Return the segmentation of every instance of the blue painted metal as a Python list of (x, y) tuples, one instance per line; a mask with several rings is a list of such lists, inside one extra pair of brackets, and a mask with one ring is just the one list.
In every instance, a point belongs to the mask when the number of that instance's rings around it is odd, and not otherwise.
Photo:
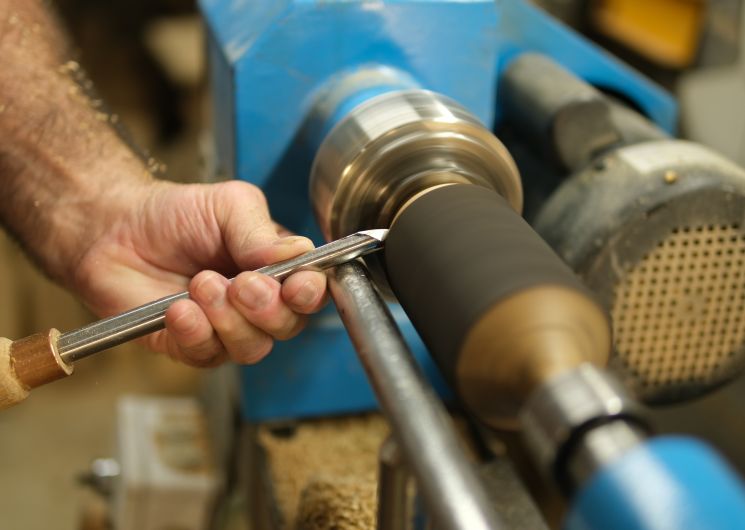
[(303, 128), (303, 140), (310, 152), (315, 153), (331, 130), (345, 118), (357, 106), (379, 95), (393, 91), (420, 88), (416, 80), (407, 73), (398, 69), (376, 65), (368, 65), (351, 72), (345, 71), (333, 77), (325, 83), (323, 88), (317, 93), (312, 110)]
[(740, 480), (714, 451), (701, 442), (690, 438), (672, 436), (656, 438), (632, 450), (594, 476), (577, 495), (565, 525), (566, 530), (728, 530), (745, 529), (745, 488)]
[[(316, 318), (311, 333), (303, 333), (296, 339), (289, 342), (293, 349), (280, 347), (255, 367), (246, 367), (241, 370), (243, 389), (241, 398), (244, 416), (252, 421), (262, 421), (324, 416), (346, 412), (369, 411), (378, 405), (368, 384), (362, 367), (346, 333), (340, 333), (341, 324), (334, 308), (330, 306)], [(447, 396), (447, 387), (437, 369), (426, 355), (424, 346), (412, 326), (402, 325), (402, 331), (407, 342), (419, 355), (419, 360), (425, 375), (442, 395)], [(399, 306), (393, 306), (394, 315), (401, 324), (407, 322)]]
[[(439, 92), (463, 104), (485, 124), (493, 125), (500, 116), (497, 96), (499, 71), (517, 54), (529, 50), (545, 52), (589, 80), (625, 95), (668, 131), (674, 127), (675, 105), (664, 92), (521, 0), (300, 0), (199, 0), (209, 31), (209, 51), (215, 121), (217, 174), (256, 183), (265, 191), (274, 217), (290, 229), (321, 242), (309, 205), (307, 177), (321, 136), (357, 102), (404, 83)], [(245, 418), (252, 420), (331, 414), (374, 408), (374, 397), (355, 360), (340, 322), (328, 313), (310, 320), (308, 329), (296, 340), (278, 344), (270, 357), (258, 365), (242, 369)], [(340, 81), (377, 68), (400, 72), (397, 82), (360, 87), (327, 113), (329, 120), (320, 126), (312, 118), (319, 103)], [(411, 344), (428, 374), (436, 371), (419, 341)], [(412, 327), (402, 315), (399, 321), (406, 337), (415, 337)]]

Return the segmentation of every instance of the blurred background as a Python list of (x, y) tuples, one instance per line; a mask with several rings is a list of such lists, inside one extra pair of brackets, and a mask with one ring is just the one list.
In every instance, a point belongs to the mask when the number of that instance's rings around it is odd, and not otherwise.
[[(4, 529), (60, 529), (95, 528), (98, 501), (77, 479), (95, 457), (114, 453), (115, 402), (121, 394), (187, 395), (197, 393), (205, 373), (175, 363), (128, 344), (77, 365), (74, 377), (37, 390), (28, 402), (0, 414), (0, 527)], [(76, 44), (81, 62), (112, 112), (118, 115), (136, 145), (166, 165), (165, 178), (190, 182), (209, 180), (210, 140), (203, 30), (194, 2), (187, 0), (59, 0), (55, 3)], [(680, 135), (711, 146), (741, 164), (745, 164), (745, 67), (742, 50), (745, 44), (741, 0), (543, 0), (539, 4), (679, 96), (682, 114)], [(91, 321), (94, 317), (71, 296), (44, 278), (3, 233), (0, 238), (0, 335), (15, 339), (49, 327), (69, 330)]]
[[(135, 344), (127, 344), (78, 364), (74, 378), (47, 388), (22, 406), (10, 409), (0, 416), (0, 528), (11, 530), (96, 528), (98, 498), (79, 483), (79, 476), (88, 469), (93, 458), (113, 455), (115, 448), (116, 400), (123, 394), (191, 395), (197, 391), (203, 373), (149, 352)], [(63, 0), (55, 3), (76, 45), (79, 58), (111, 111), (118, 116), (138, 147), (167, 166), (164, 177), (182, 181), (205, 180), (206, 91), (204, 71), (203, 30), (194, 2), (186, 0), (130, 1)], [(47, 280), (6, 236), (0, 232), (0, 336), (16, 338), (52, 327), (68, 331), (91, 321), (95, 318), (71, 295)]]

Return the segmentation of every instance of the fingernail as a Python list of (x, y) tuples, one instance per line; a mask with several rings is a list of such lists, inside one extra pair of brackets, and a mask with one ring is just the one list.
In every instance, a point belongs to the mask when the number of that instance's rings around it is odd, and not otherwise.
[(215, 276), (210, 276), (197, 285), (195, 294), (199, 302), (206, 304), (213, 307), (219, 307), (223, 305), (225, 301), (226, 286)]
[(272, 289), (266, 284), (264, 279), (257, 275), (248, 278), (240, 288), (237, 294), (239, 301), (249, 309), (258, 310), (262, 309), (271, 301), (272, 295)]
[(315, 300), (318, 294), (318, 290), (314, 283), (310, 281), (308, 281), (303, 284), (295, 295), (292, 299), (292, 304), (300, 307), (308, 305)]
[(175, 329), (175, 331), (181, 334), (187, 334), (194, 330), (196, 326), (197, 322), (197, 316), (193, 310), (187, 310), (181, 315), (172, 322), (172, 325)]

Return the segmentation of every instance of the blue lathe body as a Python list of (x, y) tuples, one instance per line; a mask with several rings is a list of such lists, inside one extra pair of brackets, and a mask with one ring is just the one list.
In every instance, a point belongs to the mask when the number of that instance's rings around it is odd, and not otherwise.
[[(336, 144), (323, 142), (337, 130), (354, 137), (354, 127), (344, 118), (375, 99), (385, 111), (385, 94), (397, 92), (408, 107), (407, 90), (420, 91), (439, 120), (469, 128), (477, 120), (494, 132), (504, 120), (503, 73), (527, 52), (535, 52), (593, 86), (617, 96), (651, 122), (633, 120), (632, 134), (643, 148), (620, 141), (590, 155), (609, 160), (572, 167), (576, 152), (564, 151), (565, 170), (576, 176), (575, 183), (592, 182), (595, 196), (623, 178), (638, 178), (640, 194), (621, 204), (619, 216), (637, 207), (648, 208), (644, 216), (664, 210), (653, 205), (681, 204), (714, 182), (707, 171), (727, 173), (725, 185), (713, 191), (724, 205), (734, 204), (745, 178), (739, 169), (668, 136), (675, 131), (677, 107), (669, 95), (528, 3), (518, 0), (400, 0), (382, 1), (322, 0), (200, 0), (207, 27), (216, 145), (216, 175), (255, 183), (266, 193), (273, 218), (291, 230), (320, 242), (339, 235), (318, 227), (310, 199), (309, 178), (317, 152), (331, 153)], [(587, 454), (600, 447), (603, 458), (594, 463), (600, 470), (567, 487), (576, 503), (567, 520), (568, 529), (635, 528), (647, 530), (682, 528), (681, 517), (697, 522), (695, 528), (745, 528), (745, 495), (738, 479), (707, 447), (685, 439), (653, 439), (633, 420), (623, 426), (628, 448), (612, 436), (619, 422), (629, 420), (612, 391), (592, 394), (604, 376), (593, 375), (585, 381), (589, 398), (578, 406), (560, 392), (526, 407), (541, 421), (522, 421), (521, 426), (534, 434), (540, 456), (570, 470), (579, 439), (588, 435)], [(241, 411), (247, 423), (345, 414), (376, 409), (376, 400), (347, 334), (333, 307), (310, 319), (307, 330), (294, 340), (276, 343), (273, 353), (257, 366), (241, 367)], [(399, 306), (391, 304), (390, 309), (425, 374), (443, 394), (448, 391), (416, 332)], [(721, 212), (703, 212), (701, 229), (740, 230), (740, 224), (718, 220)], [(586, 230), (575, 230), (603, 262), (601, 225), (591, 238)], [(636, 479), (663, 485), (667, 505), (659, 507), (649, 486), (634, 492)], [(619, 223), (618, 241), (636, 224), (635, 210)], [(567, 420), (568, 435), (549, 428), (556, 419)], [(717, 483), (707, 496), (696, 477)], [(376, 126), (375, 113), (368, 112), (362, 125)], [(555, 217), (557, 225), (573, 215), (572, 209)], [(534, 71), (528, 61), (514, 76)], [(591, 126), (597, 125), (592, 105), (587, 106)], [(675, 225), (669, 234), (696, 231)], [(605, 526), (605, 511), (619, 524)], [(598, 411), (582, 407), (597, 398)], [(569, 402), (565, 415), (550, 413)], [(544, 450), (553, 444), (562, 449), (556, 455)], [(621, 176), (614, 180), (603, 173), (607, 168)], [(574, 415), (577, 409), (588, 414), (586, 419)], [(541, 100), (540, 85), (531, 96)], [(644, 478), (634, 476), (637, 470), (647, 473)], [(566, 197), (574, 198), (570, 182)], [(552, 212), (562, 212), (557, 202)]]
[[(214, 97), (217, 175), (249, 181), (264, 189), (273, 215), (284, 227), (322, 242), (308, 197), (308, 179), (314, 154), (324, 135), (350, 107), (387, 90), (413, 85), (443, 94), (462, 104), (490, 128), (499, 123), (501, 110), (497, 104), (500, 72), (513, 57), (525, 51), (543, 52), (591, 83), (626, 97), (666, 131), (675, 129), (676, 105), (666, 93), (532, 6), (522, 1), (376, 1), (200, 0), (208, 28), (210, 73)], [(271, 356), (257, 366), (241, 368), (244, 418), (254, 421), (328, 415), (373, 409), (376, 402), (335, 311), (331, 308), (311, 319), (307, 330), (297, 339), (277, 344)], [(443, 389), (437, 372), (401, 309), (391, 307), (425, 372)], [(319, 107), (331, 100), (323, 120), (316, 119)], [(367, 71), (383, 72), (384, 80), (370, 81)], [(333, 97), (346, 82), (349, 97)]]

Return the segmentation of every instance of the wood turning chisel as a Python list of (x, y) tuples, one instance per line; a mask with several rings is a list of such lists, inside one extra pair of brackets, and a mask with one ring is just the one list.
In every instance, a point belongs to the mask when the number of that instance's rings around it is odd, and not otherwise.
[[(53, 328), (43, 333), (36, 334), (14, 341), (0, 337), (0, 409), (18, 403), (27, 397), (31, 389), (70, 375), (75, 362), (93, 354), (143, 336), (164, 328), (166, 310), (176, 301), (189, 298), (188, 292), (182, 292), (152, 302), (118, 315), (101, 320), (72, 331), (61, 333)], [(281, 282), (293, 273), (306, 270), (322, 271), (381, 249), (388, 232), (385, 228), (358, 232), (329, 243), (296, 257), (261, 268), (256, 271)]]

